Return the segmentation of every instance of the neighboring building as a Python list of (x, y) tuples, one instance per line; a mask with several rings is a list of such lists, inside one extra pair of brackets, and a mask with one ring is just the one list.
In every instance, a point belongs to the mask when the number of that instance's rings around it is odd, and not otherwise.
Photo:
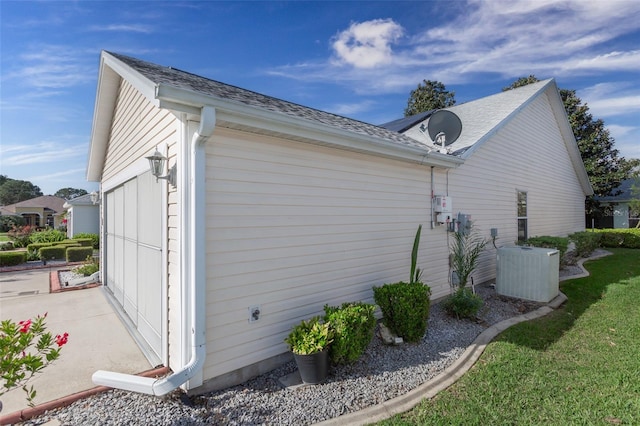
[[(177, 70), (115, 54), (102, 52), (87, 176), (101, 185), (102, 281), (153, 364), (164, 363), (175, 372), (166, 379), (154, 380), (102, 371), (93, 375), (96, 383), (158, 395), (182, 385), (191, 394), (229, 386), (271, 369), (290, 357), (283, 341), (293, 324), (322, 312), (323, 306), (358, 300), (373, 302), (372, 286), (408, 279), (412, 244), (418, 224), (423, 224), (418, 264), (436, 299), (450, 293), (448, 244), (450, 223), (438, 223), (436, 196), (449, 196), (454, 219), (459, 211), (471, 215), (479, 232), (488, 239), (492, 228), (498, 229), (497, 245), (512, 245), (522, 235), (564, 235), (584, 229), (584, 199), (592, 192), (554, 80), (545, 81), (451, 108), (462, 119), (462, 132), (451, 153), (441, 153), (419, 129), (429, 114), (407, 119), (404, 126), (391, 130), (276, 99)], [(175, 186), (152, 176), (146, 158), (158, 149), (178, 175)], [(474, 277), (476, 283), (495, 278), (495, 249), (491, 246)], [(250, 314), (259, 310), (258, 321)]]
[[(586, 227), (591, 228), (591, 227), (600, 229), (609, 228), (635, 228), (640, 220), (640, 216), (630, 208), (630, 201), (640, 199), (640, 178), (623, 180), (619, 187), (611, 193), (616, 193), (618, 194), (604, 197), (595, 197), (595, 201), (600, 201), (605, 207), (603, 210), (610, 214), (599, 216), (591, 216), (587, 215)], [(633, 192), (635, 186), (637, 193)]]
[(10, 214), (23, 217), (28, 225), (38, 228), (51, 227), (56, 229), (62, 224), (65, 199), (58, 197), (49, 195), (45, 195), (10, 205), (3, 206), (2, 214)]
[(86, 194), (69, 200), (64, 203), (64, 207), (67, 212), (66, 216), (67, 236), (71, 238), (78, 234), (85, 233), (100, 234), (100, 216), (99, 205), (91, 200), (91, 194)]

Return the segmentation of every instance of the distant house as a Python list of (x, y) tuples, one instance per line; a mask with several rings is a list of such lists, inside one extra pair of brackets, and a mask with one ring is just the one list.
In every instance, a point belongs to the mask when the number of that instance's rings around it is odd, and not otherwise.
[(640, 178), (623, 180), (618, 188), (612, 192), (617, 194), (604, 197), (595, 197), (595, 201), (599, 201), (606, 207), (605, 209), (609, 214), (602, 216), (587, 216), (586, 227), (603, 228), (635, 228), (640, 220), (639, 215), (630, 208), (630, 201), (640, 199), (640, 194), (634, 194), (633, 189), (634, 185), (640, 192)]
[[(102, 282), (152, 363), (168, 365), (174, 373), (158, 381), (104, 371), (94, 373), (94, 383), (159, 395), (181, 386), (192, 394), (229, 386), (271, 369), (290, 358), (283, 340), (295, 322), (320, 314), (325, 304), (373, 300), (372, 286), (408, 279), (413, 238), (419, 224), (423, 224), (418, 263), (436, 299), (451, 293), (448, 243), (456, 219), (470, 216), (485, 239), (497, 233), (496, 245), (511, 245), (529, 235), (565, 235), (584, 229), (584, 200), (592, 191), (555, 82), (548, 80), (450, 108), (462, 121), (461, 137), (443, 151), (422, 130), (431, 113), (406, 119), (403, 124), (384, 128), (280, 100), (175, 69), (108, 52), (102, 52), (87, 177), (100, 183), (101, 199)], [(166, 168), (175, 169), (175, 185), (152, 176), (147, 158), (157, 150), (168, 159)], [(495, 278), (495, 248), (490, 245), (474, 278), (477, 283)]]
[(99, 234), (100, 231), (99, 226), (100, 213), (98, 204), (93, 202), (91, 198), (91, 194), (86, 194), (69, 200), (64, 203), (64, 207), (67, 212), (66, 216), (67, 224), (67, 234), (69, 238), (73, 238), (76, 234), (85, 233)]
[(2, 214), (21, 216), (25, 219), (26, 224), (37, 228), (46, 227), (58, 228), (62, 224), (65, 200), (59, 197), (48, 195), (37, 197), (14, 204), (3, 206)]

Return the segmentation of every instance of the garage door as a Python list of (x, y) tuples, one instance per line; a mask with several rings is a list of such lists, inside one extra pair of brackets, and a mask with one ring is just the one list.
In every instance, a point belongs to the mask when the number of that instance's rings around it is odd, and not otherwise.
[(163, 304), (162, 277), (162, 185), (156, 183), (152, 175), (147, 172), (106, 193), (106, 213), (105, 217), (106, 237), (105, 281), (106, 286), (129, 319), (141, 338), (146, 342), (159, 362), (162, 358), (162, 308)]

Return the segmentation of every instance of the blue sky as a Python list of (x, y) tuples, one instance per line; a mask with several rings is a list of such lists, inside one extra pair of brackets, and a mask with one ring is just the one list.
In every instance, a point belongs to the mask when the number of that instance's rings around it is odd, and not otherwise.
[(593, 116), (603, 119), (623, 157), (640, 159), (640, 2), (635, 0), (519, 1), (319, 2), (109, 1), (0, 1), (1, 39), (0, 88), (0, 174), (34, 183), (47, 195), (65, 187), (96, 189), (98, 185), (85, 180), (100, 51), (107, 50), (169, 66), (290, 101), (375, 124), (401, 118), (411, 90), (424, 80), (442, 81), (460, 103), (496, 93), (520, 77), (533, 74), (540, 79), (555, 78), (560, 88), (571, 89), (588, 105)]

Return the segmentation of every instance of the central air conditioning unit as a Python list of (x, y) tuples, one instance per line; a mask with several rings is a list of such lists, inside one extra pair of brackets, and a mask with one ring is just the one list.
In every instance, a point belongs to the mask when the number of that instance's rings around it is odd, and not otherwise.
[(501, 295), (546, 303), (555, 298), (559, 292), (559, 251), (554, 249), (515, 246), (513, 247), (502, 247), (498, 249), (497, 260), (496, 292)]

